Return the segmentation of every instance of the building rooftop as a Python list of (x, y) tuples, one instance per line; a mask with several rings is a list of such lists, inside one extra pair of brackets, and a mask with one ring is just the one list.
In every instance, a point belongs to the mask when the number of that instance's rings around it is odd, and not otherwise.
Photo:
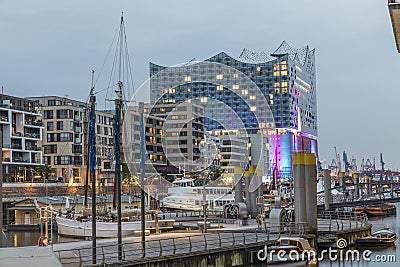
[(396, 46), (399, 53), (400, 53), (400, 0), (389, 0), (388, 2), (388, 6), (392, 24), (395, 40)]

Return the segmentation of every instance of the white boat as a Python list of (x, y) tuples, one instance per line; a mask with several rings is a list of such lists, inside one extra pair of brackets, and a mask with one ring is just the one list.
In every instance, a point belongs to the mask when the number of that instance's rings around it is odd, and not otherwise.
[[(88, 220), (80, 220), (67, 218), (64, 216), (57, 216), (56, 219), (58, 231), (59, 235), (72, 237), (79, 238), (92, 237), (92, 221)], [(99, 238), (113, 238), (117, 237), (117, 222), (106, 222), (96, 221), (96, 236)], [(135, 231), (141, 231), (141, 221), (123, 222), (121, 223), (122, 227), (122, 237), (130, 236), (134, 236)], [(159, 219), (158, 222), (159, 226), (159, 230), (172, 230), (175, 219)], [(155, 220), (146, 220), (146, 230), (156, 229), (156, 224)]]
[[(168, 195), (162, 201), (163, 207), (170, 209), (198, 211), (203, 209), (203, 186), (194, 186), (193, 179), (185, 178), (183, 179), (174, 181), (172, 187), (168, 189)], [(216, 210), (223, 211), (224, 206), (227, 204), (234, 203), (234, 191), (229, 187), (207, 186), (205, 187), (206, 193), (206, 200), (209, 210)]]

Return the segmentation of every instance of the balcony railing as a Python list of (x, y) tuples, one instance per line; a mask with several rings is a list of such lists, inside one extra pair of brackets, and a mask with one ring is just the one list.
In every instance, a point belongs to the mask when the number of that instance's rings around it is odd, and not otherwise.
[(40, 138), (40, 134), (38, 133), (25, 133), (25, 137), (32, 138), (40, 139), (38, 138)]
[(25, 125), (36, 126), (43, 126), (43, 122), (39, 121), (25, 121)]
[(12, 144), (11, 147), (13, 149), (22, 149), (22, 145), (20, 144)]

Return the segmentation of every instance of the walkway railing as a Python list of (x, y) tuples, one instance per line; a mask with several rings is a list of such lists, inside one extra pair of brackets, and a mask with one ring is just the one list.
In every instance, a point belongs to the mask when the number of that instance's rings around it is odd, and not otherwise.
[(357, 214), (353, 212), (337, 211), (323, 211), (318, 214), (319, 221), (318, 222), (318, 231), (323, 232), (341, 231), (355, 229), (369, 226), (368, 219), (366, 214)]
[[(123, 248), (122, 261), (133, 261), (143, 259), (143, 254), (147, 258), (168, 256), (196, 252), (202, 252), (214, 249), (228, 248), (234, 246), (236, 247), (252, 245), (269, 241), (271, 242), (283, 236), (302, 236), (306, 231), (304, 224), (290, 223), (270, 226), (265, 225), (265, 229), (239, 232), (222, 232), (206, 234), (193, 234), (189, 236), (170, 238), (157, 239), (155, 236), (151, 236), (146, 242), (145, 251), (142, 250), (142, 245), (140, 241), (127, 242), (123, 242), (122, 247)], [(54, 250), (64, 267), (65, 266), (85, 266), (92, 265), (92, 246), (63, 250)], [(103, 265), (119, 262), (117, 254), (117, 243), (101, 245), (97, 247), (97, 260), (96, 264)]]
[[(250, 234), (245, 232), (239, 233), (229, 232), (225, 232), (214, 234), (199, 234), (182, 237), (146, 240), (145, 253), (143, 253), (142, 246), (140, 241), (126, 242), (122, 244), (123, 251), (122, 256), (122, 261), (132, 261), (142, 259), (144, 254), (148, 258), (157, 257), (161, 257), (189, 253), (234, 246), (244, 246), (257, 243), (262, 242), (266, 239), (266, 233), (254, 231)], [(56, 250), (55, 252), (63, 266), (85, 266), (92, 265), (92, 247), (79, 248), (64, 250)], [(102, 245), (97, 247), (97, 260), (96, 264), (101, 265), (110, 264), (118, 262), (117, 244), (112, 244)]]

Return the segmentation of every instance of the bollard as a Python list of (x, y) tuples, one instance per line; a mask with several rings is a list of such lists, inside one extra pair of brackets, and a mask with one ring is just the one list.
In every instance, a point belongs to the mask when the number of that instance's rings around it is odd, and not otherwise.
[(247, 207), (248, 211), (250, 208), (250, 196), (249, 192), (250, 180), (250, 171), (246, 170), (248, 171), (245, 171), (244, 175), (245, 183), (245, 203)]
[(360, 196), (359, 179), (359, 174), (357, 173), (353, 173), (353, 177), (354, 189), (354, 200), (358, 200)]
[(293, 165), (293, 169), (294, 191), (295, 217), (295, 222), (297, 223), (306, 221), (306, 203), (305, 196), (306, 198), (305, 187), (305, 172), (304, 157), (304, 153), (299, 153), (297, 152), (292, 154)]
[(316, 233), (318, 228), (317, 223), (317, 178), (316, 159), (314, 153), (304, 153), (305, 177), (305, 186), (306, 220), (311, 233)]
[(235, 166), (234, 169), (235, 187), (235, 203), (238, 203), (243, 202), (243, 193), (242, 174), (242, 168), (239, 166)]
[(339, 172), (338, 177), (339, 175), (339, 186), (343, 188), (343, 192), (346, 188), (346, 183), (345, 172)]
[(371, 177), (367, 175), (365, 176), (366, 188), (366, 192), (367, 196), (370, 196), (372, 194), (372, 190)]
[(331, 177), (330, 175), (331, 173), (329, 169), (325, 169), (323, 170), (324, 176), (324, 206), (326, 211), (329, 211), (330, 209), (330, 203), (332, 202), (331, 191), (330, 193), (331, 185)]

